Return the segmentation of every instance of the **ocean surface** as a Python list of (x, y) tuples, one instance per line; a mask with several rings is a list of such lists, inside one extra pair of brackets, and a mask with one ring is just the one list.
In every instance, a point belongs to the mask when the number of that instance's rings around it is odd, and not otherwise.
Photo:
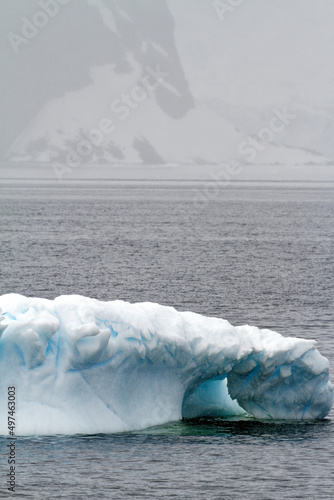
[[(321, 353), (329, 359), (334, 374), (334, 234), (334, 184), (300, 183), (231, 183), (225, 187), (200, 182), (96, 181), (54, 183), (4, 181), (0, 187), (0, 207), (1, 221), (0, 244), (1, 266), (0, 294), (13, 292), (31, 296), (51, 298), (64, 294), (78, 294), (105, 300), (150, 301), (227, 319), (234, 325), (249, 324), (278, 331), (284, 335), (316, 339)], [(90, 436), (61, 436), (18, 438), (16, 446), (17, 460), (16, 497), (48, 499), (112, 498), (158, 499), (334, 499), (334, 414), (333, 409), (328, 418), (320, 422), (269, 423), (250, 420), (201, 419), (177, 422), (140, 432)], [(15, 496), (6, 489), (8, 438), (0, 438), (0, 498)]]

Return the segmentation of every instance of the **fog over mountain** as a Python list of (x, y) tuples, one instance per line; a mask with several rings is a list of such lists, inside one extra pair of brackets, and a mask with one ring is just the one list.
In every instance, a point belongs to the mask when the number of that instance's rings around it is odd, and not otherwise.
[(71, 167), (79, 162), (119, 165), (139, 164), (208, 165), (234, 160), (245, 164), (268, 165), (325, 165), (332, 169), (334, 152), (334, 61), (334, 4), (332, 0), (216, 0), (14, 0), (1, 0), (1, 114), (0, 157), (3, 162), (40, 162)]

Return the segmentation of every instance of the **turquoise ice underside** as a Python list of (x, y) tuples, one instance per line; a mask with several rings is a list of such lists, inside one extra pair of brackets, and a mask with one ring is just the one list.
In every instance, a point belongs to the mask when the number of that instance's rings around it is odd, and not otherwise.
[(129, 304), (121, 301), (105, 302), (78, 296), (61, 296), (52, 301), (9, 294), (1, 297), (0, 336), (0, 434), (7, 434), (7, 386), (15, 386), (17, 393), (16, 421), (18, 434), (63, 434), (113, 432), (139, 429), (180, 419), (181, 417), (250, 415), (256, 418), (297, 420), (322, 419), (329, 413), (333, 403), (333, 389), (330, 383), (328, 362), (315, 348), (315, 342), (303, 339), (285, 338), (278, 333), (249, 326), (234, 327), (225, 321), (150, 303)]

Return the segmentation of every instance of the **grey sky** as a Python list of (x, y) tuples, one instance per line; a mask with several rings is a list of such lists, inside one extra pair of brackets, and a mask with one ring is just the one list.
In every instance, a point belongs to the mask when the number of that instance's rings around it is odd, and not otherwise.
[[(139, 164), (174, 163), (182, 165), (211, 164), (219, 165), (230, 160), (257, 165), (304, 165), (307, 172), (325, 165), (331, 179), (333, 166), (334, 100), (333, 24), (334, 18), (334, 3), (330, 0), (251, 0), (238, 2), (197, 0), (13, 0), (2, 0), (0, 6), (1, 40), (0, 44), (1, 78), (1, 112), (0, 157), (3, 163), (16, 162), (68, 164), (69, 151), (75, 150), (82, 164)], [(92, 145), (89, 155), (82, 155), (78, 146), (105, 118), (113, 122), (113, 134), (105, 133), (101, 143)], [(166, 76), (153, 90), (141, 96), (136, 89), (158, 67)], [(270, 128), (275, 111), (285, 110), (295, 118), (277, 133)], [(114, 113), (131, 93), (139, 98), (127, 104), (129, 117)], [(249, 137), (261, 137), (261, 147), (250, 146)], [(118, 99), (118, 108), (112, 105)]]

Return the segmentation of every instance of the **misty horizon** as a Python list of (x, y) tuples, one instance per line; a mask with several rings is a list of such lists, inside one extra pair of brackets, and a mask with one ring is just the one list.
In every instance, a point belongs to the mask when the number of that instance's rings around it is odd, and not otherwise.
[(108, 166), (110, 176), (118, 176), (118, 167), (123, 167), (126, 179), (131, 173), (130, 165), (138, 166), (144, 176), (147, 168), (157, 166), (163, 177), (204, 178), (228, 168), (231, 163), (243, 166), (237, 179), (310, 180), (333, 180), (333, 111), (334, 107), (332, 50), (334, 46), (332, 27), (334, 5), (328, 0), (320, 0), (315, 10), (313, 1), (267, 2), (260, 0), (230, 4), (220, 1), (167, 0), (138, 2), (110, 0), (48, 0), (5, 2), (0, 5), (3, 32), (1, 56), (3, 65), (1, 106), (3, 119), (0, 140), (0, 177), (20, 177), (23, 165), (27, 177), (40, 176), (65, 179), (85, 177), (86, 165), (97, 165), (96, 176)]

